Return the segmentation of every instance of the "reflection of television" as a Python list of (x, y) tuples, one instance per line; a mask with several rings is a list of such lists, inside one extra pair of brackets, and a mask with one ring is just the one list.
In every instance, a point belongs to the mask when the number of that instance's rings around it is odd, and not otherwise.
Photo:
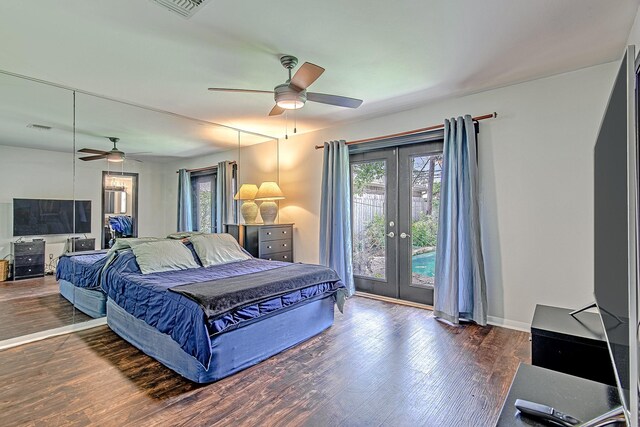
[(75, 201), (75, 213), (73, 208), (74, 200), (27, 199), (13, 199), (13, 236), (33, 236), (80, 233), (91, 233), (91, 201)]
[(636, 205), (639, 184), (638, 180), (636, 123), (634, 49), (629, 48), (617, 75), (600, 128), (594, 152), (594, 293), (614, 367), (617, 384), (626, 417), (630, 426), (638, 426), (638, 343), (636, 332), (638, 320), (637, 285), (637, 234), (638, 212)]

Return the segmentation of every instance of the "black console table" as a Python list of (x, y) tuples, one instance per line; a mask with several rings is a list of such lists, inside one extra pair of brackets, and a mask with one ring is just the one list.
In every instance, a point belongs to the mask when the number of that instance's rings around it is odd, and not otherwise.
[(616, 385), (614, 373), (599, 314), (585, 312), (578, 313), (575, 318), (569, 314), (571, 310), (543, 305), (537, 305), (531, 326), (532, 342), (532, 364), (538, 366), (614, 386)]
[(95, 251), (95, 238), (83, 238), (85, 239), (77, 238), (69, 238), (67, 242), (68, 251), (70, 252)]
[(542, 423), (519, 413), (514, 406), (516, 399), (523, 399), (554, 407), (557, 410), (571, 415), (584, 422), (601, 415), (620, 405), (619, 395), (616, 388), (596, 382), (531, 365), (521, 364), (518, 369), (504, 404), (496, 427), (513, 427), (530, 426), (549, 427), (550, 423)]

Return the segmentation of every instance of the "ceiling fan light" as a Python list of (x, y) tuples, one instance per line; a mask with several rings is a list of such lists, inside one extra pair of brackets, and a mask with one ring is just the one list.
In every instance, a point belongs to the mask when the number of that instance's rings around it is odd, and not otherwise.
[(276, 86), (274, 90), (274, 98), (278, 107), (289, 110), (302, 108), (306, 101), (306, 91), (298, 91), (292, 88), (287, 83)]
[(284, 100), (279, 100), (277, 103), (278, 106), (284, 109), (298, 109), (303, 107), (304, 105), (305, 104), (301, 101), (297, 99), (287, 100), (289, 99), (282, 99)]
[(115, 163), (123, 162), (124, 161), (124, 157), (122, 154), (118, 153), (112, 153), (106, 156), (107, 160), (107, 161)]

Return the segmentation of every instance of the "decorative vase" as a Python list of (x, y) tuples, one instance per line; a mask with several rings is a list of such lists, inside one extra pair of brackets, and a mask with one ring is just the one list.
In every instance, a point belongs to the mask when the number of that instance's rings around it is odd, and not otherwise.
[(277, 215), (278, 209), (277, 204), (273, 201), (264, 201), (260, 206), (260, 213), (264, 224), (274, 224), (275, 219)]
[(258, 207), (256, 203), (252, 200), (245, 200), (241, 207), (241, 213), (245, 223), (248, 224), (255, 224), (258, 211)]

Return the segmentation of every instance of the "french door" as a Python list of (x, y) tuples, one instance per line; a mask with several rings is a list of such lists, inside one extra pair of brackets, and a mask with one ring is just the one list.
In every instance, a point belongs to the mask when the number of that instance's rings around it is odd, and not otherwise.
[(442, 142), (425, 143), (350, 155), (352, 202), (352, 227), (354, 279), (357, 290), (384, 296), (432, 305), (435, 265), (442, 157)]

